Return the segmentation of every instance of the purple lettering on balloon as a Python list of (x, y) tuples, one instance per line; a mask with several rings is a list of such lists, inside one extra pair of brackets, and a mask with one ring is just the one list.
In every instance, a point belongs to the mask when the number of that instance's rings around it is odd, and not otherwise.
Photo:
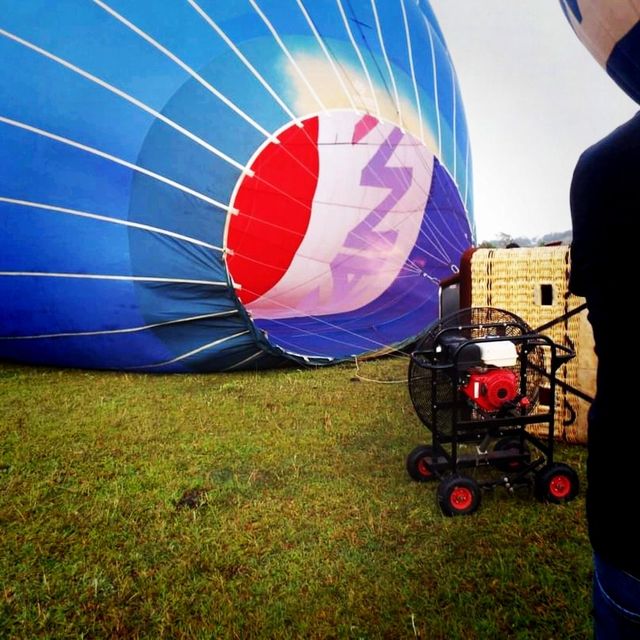
[(376, 231), (376, 228), (407, 192), (411, 185), (413, 171), (411, 167), (390, 167), (386, 165), (403, 137), (402, 131), (396, 126), (362, 171), (360, 182), (361, 186), (387, 188), (391, 191), (372, 211), (349, 232), (343, 245), (343, 250), (335, 256), (330, 265), (333, 281), (333, 294), (342, 297), (349, 293), (364, 276), (373, 275), (383, 267), (388, 253), (393, 249), (398, 236), (397, 230)]
[(409, 167), (388, 167), (387, 163), (403, 137), (402, 131), (396, 127), (382, 144), (369, 162), (362, 171), (360, 185), (365, 186), (389, 188), (390, 192), (375, 209), (370, 212), (348, 235), (344, 246), (363, 249), (369, 247), (375, 240), (382, 236), (388, 239), (392, 247), (397, 237), (397, 231), (389, 231), (382, 233), (375, 231), (375, 228), (394, 207), (410, 188), (413, 170)]

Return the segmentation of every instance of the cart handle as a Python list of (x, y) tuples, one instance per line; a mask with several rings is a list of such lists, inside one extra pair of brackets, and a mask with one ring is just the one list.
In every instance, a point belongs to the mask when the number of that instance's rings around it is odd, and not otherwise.
[(554, 373), (561, 365), (565, 364), (576, 356), (576, 353), (574, 349), (565, 346), (554, 342), (555, 351), (552, 360), (551, 367)]

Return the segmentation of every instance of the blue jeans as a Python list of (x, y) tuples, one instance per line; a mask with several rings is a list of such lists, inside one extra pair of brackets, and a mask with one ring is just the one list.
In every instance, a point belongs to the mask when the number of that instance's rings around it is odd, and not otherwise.
[(593, 602), (594, 606), (594, 639), (599, 640), (640, 640), (640, 580), (629, 574), (602, 560), (598, 555), (594, 554)]

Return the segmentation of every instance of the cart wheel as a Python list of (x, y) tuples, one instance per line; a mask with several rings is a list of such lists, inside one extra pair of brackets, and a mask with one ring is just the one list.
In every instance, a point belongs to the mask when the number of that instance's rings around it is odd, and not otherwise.
[(432, 480), (436, 477), (431, 466), (433, 455), (433, 447), (429, 445), (419, 445), (411, 451), (406, 460), (406, 466), (409, 476), (414, 480), (418, 482), (426, 482)]
[[(518, 472), (525, 468), (530, 461), (530, 452), (526, 443), (524, 443), (523, 450), (524, 458), (515, 460), (497, 460), (491, 461), (491, 465), (500, 470), (506, 472)], [(513, 450), (514, 457), (520, 453), (520, 442), (519, 438), (507, 436), (497, 441), (493, 447), (493, 451), (500, 452)]]
[(578, 495), (579, 489), (579, 479), (577, 474), (572, 468), (565, 464), (559, 463), (555, 463), (545, 467), (535, 474), (535, 484), (536, 496), (539, 500), (554, 503), (564, 503), (572, 500)]
[(438, 503), (445, 516), (468, 515), (473, 513), (478, 509), (481, 499), (480, 487), (476, 481), (469, 477), (460, 475), (453, 475), (444, 479), (439, 485), (437, 491), (437, 495)]

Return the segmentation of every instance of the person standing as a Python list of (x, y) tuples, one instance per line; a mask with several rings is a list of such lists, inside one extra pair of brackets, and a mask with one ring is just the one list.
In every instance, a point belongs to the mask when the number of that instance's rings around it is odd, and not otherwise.
[(577, 163), (571, 183), (570, 200), (573, 234), (569, 291), (586, 299), (589, 321), (593, 329), (596, 354), (598, 358), (596, 397), (589, 411), (587, 478), (587, 520), (590, 540), (594, 554), (593, 600), (595, 637), (599, 640), (640, 639), (640, 463), (640, 428), (633, 399), (640, 379), (640, 343), (637, 337), (638, 319), (633, 312), (640, 289), (638, 249), (634, 242), (640, 217), (640, 113), (584, 152)]

